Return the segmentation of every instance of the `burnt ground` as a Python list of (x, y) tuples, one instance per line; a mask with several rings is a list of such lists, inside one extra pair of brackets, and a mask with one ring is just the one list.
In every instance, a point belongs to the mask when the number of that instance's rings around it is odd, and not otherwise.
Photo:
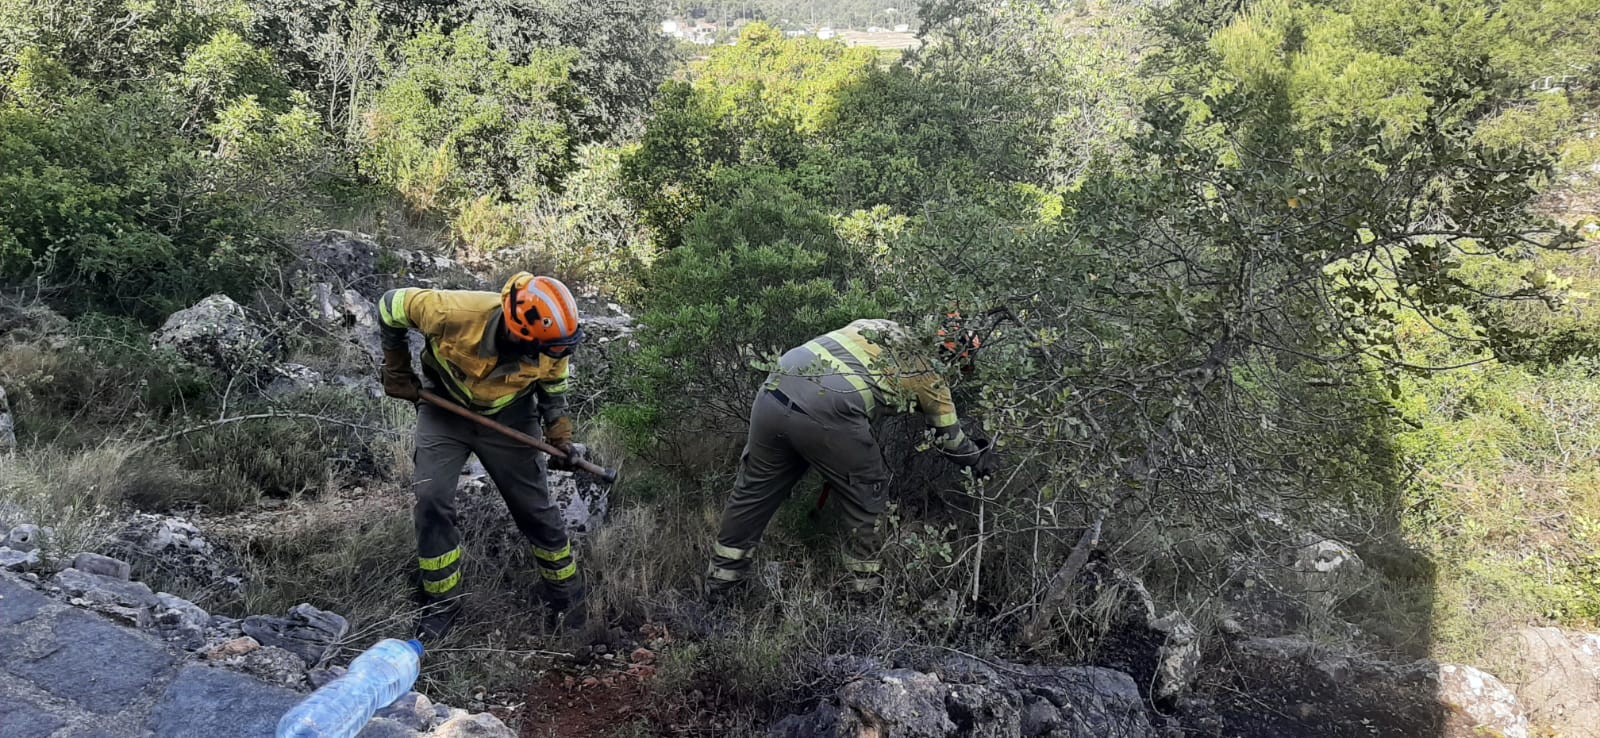
[(1446, 710), (1437, 700), (1437, 683), (1421, 668), (1366, 662), (1261, 655), (1235, 648), (1225, 648), (1210, 656), (1193, 698), (1185, 701), (1182, 721), (1193, 735), (1226, 738), (1436, 738), (1482, 735), (1467, 718)]

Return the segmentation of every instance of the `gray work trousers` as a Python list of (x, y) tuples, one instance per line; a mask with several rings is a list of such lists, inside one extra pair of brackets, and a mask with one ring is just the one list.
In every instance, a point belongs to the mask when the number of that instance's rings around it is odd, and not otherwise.
[[(414, 516), (423, 591), (434, 600), (454, 596), (461, 581), (462, 552), (455, 500), (458, 477), (469, 454), (476, 454), (500, 492), (519, 531), (531, 542), (542, 576), (557, 600), (578, 586), (577, 569), (561, 514), (549, 496), (544, 454), (427, 403), (419, 405), (415, 440), (413, 489), (415, 497)], [(538, 438), (541, 434), (535, 403), (529, 398), (514, 403), (491, 418)]]
[(753, 402), (748, 438), (740, 459), (735, 488), (725, 508), (706, 582), (711, 590), (729, 588), (748, 575), (752, 563), (751, 554), (777, 510), (809, 468), (817, 468), (838, 499), (847, 531), (841, 546), (845, 564), (856, 576), (858, 590), (877, 585), (881, 540), (875, 526), (885, 507), (884, 489), (889, 477), (864, 409), (841, 394), (809, 396), (807, 406), (786, 405), (771, 392), (763, 388)]

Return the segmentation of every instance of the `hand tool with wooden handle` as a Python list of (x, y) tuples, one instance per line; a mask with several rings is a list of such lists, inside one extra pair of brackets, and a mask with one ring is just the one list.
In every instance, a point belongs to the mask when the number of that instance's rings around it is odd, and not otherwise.
[[(516, 430), (426, 390), (420, 390), (419, 397), (422, 401), (445, 410), (510, 438), (559, 459), (567, 460), (567, 454), (541, 439)], [(577, 468), (608, 484), (614, 484), (618, 477), (617, 470), (607, 469), (579, 457), (574, 464)]]

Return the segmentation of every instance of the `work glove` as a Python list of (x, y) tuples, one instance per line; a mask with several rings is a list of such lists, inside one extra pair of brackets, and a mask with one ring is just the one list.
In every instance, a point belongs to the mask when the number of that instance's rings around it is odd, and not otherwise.
[(987, 478), (996, 474), (999, 470), (999, 461), (998, 454), (991, 441), (987, 439), (975, 439), (974, 443), (978, 447), (979, 451), (976, 457), (969, 466), (975, 478)]
[(421, 382), (412, 367), (410, 351), (406, 349), (385, 349), (384, 354), (384, 363), (381, 376), (384, 391), (388, 396), (414, 403), (420, 401)]
[[(571, 457), (573, 448), (573, 425), (569, 417), (563, 416), (546, 425), (544, 432), (545, 441), (559, 450)], [(575, 468), (570, 460), (563, 460), (552, 455), (549, 461), (549, 468), (562, 471), (571, 471)]]
[(558, 471), (573, 472), (580, 471), (578, 463), (586, 458), (587, 449), (583, 444), (571, 443), (565, 447), (566, 457), (562, 459), (552, 455), (549, 459), (548, 464), (549, 469)]

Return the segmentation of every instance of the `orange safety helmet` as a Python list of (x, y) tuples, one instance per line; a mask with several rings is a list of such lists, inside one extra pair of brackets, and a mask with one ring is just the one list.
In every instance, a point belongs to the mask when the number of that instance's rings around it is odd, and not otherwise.
[(940, 345), (939, 350), (941, 359), (948, 363), (960, 363), (964, 374), (972, 371), (973, 358), (983, 345), (977, 330), (965, 327), (962, 315), (958, 312), (950, 312), (945, 316), (937, 333)]
[(534, 345), (540, 352), (555, 356), (564, 355), (584, 339), (576, 303), (567, 287), (557, 279), (520, 272), (509, 279), (501, 291), (505, 329), (514, 340)]

